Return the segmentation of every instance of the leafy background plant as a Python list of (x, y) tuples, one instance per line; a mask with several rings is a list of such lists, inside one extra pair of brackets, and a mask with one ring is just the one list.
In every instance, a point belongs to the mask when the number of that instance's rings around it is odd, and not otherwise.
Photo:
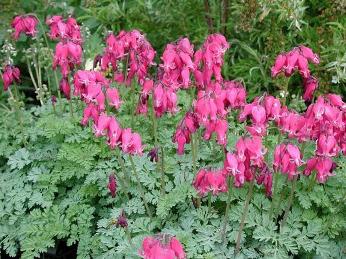
[[(77, 245), (79, 258), (135, 258), (143, 237), (161, 231), (176, 235), (183, 244), (189, 258), (228, 258), (233, 257), (235, 242), (247, 189), (233, 189), (226, 245), (221, 242), (220, 232), (227, 196), (223, 195), (213, 201), (213, 211), (209, 213), (205, 199), (197, 210), (192, 201), (197, 195), (191, 185), (193, 174), (191, 150), (187, 146), (187, 155), (177, 156), (171, 137), (177, 123), (183, 115), (163, 117), (159, 122), (159, 142), (165, 149), (165, 195), (160, 194), (160, 177), (155, 164), (145, 156), (136, 158), (136, 167), (148, 201), (155, 212), (154, 221), (146, 216), (144, 205), (141, 199), (128, 157), (124, 155), (120, 161), (116, 151), (110, 151), (102, 139), (95, 139), (90, 128), (80, 126), (79, 121), (82, 112), (80, 103), (74, 102), (75, 117), (71, 118), (67, 112), (55, 114), (51, 104), (36, 107), (30, 79), (25, 67), (25, 53), (21, 50), (29, 47), (30, 40), (21, 39), (17, 44), (18, 54), (14, 57), (25, 76), (20, 88), (25, 105), (22, 109), (24, 121), (18, 124), (16, 115), (8, 109), (7, 96), (2, 93), (0, 127), (0, 239), (2, 249), (12, 257), (19, 253), (24, 258), (33, 258), (53, 247), (60, 241), (65, 241), (68, 246)], [(209, 17), (213, 20), (212, 29), (206, 22), (204, 1), (198, 0), (180, 1), (121, 1), (61, 1), (23, 1), (5, 2), (1, 22), (0, 44), (4, 45), (9, 36), (8, 27), (14, 13), (37, 12), (42, 21), (49, 14), (72, 13), (83, 25), (85, 36), (85, 61), (102, 52), (103, 37), (108, 30), (118, 31), (122, 29), (138, 28), (144, 32), (160, 56), (165, 44), (182, 36), (188, 36), (198, 47), (210, 31), (224, 31), (232, 46), (227, 55), (223, 72), (226, 79), (239, 79), (244, 82), (249, 93), (249, 99), (264, 91), (276, 94), (282, 86), (270, 78), (270, 67), (276, 54), (302, 43), (309, 45), (318, 53), (322, 53), (321, 63), (313, 72), (321, 79), (319, 93), (334, 92), (345, 95), (346, 8), (341, 1), (269, 1), (239, 0), (230, 2), (227, 17), (223, 24), (221, 17), (223, 1), (210, 1)], [(342, 258), (345, 254), (346, 239), (345, 234), (346, 163), (344, 158), (339, 158), (336, 173), (325, 185), (316, 185), (311, 192), (308, 188), (309, 180), (302, 177), (298, 184), (293, 206), (284, 229), (281, 233), (276, 222), (269, 215), (272, 200), (265, 197), (264, 190), (256, 187), (242, 237), (243, 247), (241, 256), (245, 258), (288, 258), (294, 256), (305, 258), (316, 256), (323, 258)], [(222, 164), (223, 154), (211, 143), (200, 142), (197, 163), (197, 168), (208, 166), (216, 167)], [(152, 126), (147, 118), (137, 117), (134, 127), (141, 135), (148, 151), (153, 147)], [(131, 178), (131, 186), (126, 186), (119, 180), (118, 196), (112, 200), (107, 189), (108, 175), (113, 171), (121, 178), (127, 176)], [(244, 132), (243, 125), (236, 125), (234, 118), (230, 118), (229, 149), (233, 147), (236, 140)], [(298, 97), (300, 81), (293, 79), (289, 89), (291, 106), (305, 107)], [(290, 189), (282, 177), (279, 183), (283, 198), (275, 213), (282, 216)], [(123, 208), (129, 220), (130, 243), (125, 229), (115, 227), (114, 223)], [(120, 112), (119, 120), (126, 125), (131, 123), (130, 108), (127, 103)], [(266, 141), (270, 154), (276, 144), (277, 134), (273, 131)], [(183, 92), (180, 97), (180, 109), (186, 109), (191, 102), (190, 97)], [(53, 74), (46, 73), (44, 79), (46, 83), (52, 82)], [(312, 147), (306, 149), (306, 158), (313, 152)], [(62, 103), (66, 111), (68, 103)], [(124, 192), (129, 192), (129, 201)], [(56, 88), (50, 87), (53, 94)]]

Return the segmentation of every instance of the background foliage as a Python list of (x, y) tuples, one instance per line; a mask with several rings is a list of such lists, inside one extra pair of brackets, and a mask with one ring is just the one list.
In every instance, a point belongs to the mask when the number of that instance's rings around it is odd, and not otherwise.
[[(155, 165), (144, 156), (135, 161), (140, 180), (146, 189), (146, 197), (155, 212), (154, 221), (147, 218), (127, 156), (119, 158), (117, 153), (108, 149), (103, 140), (94, 138), (90, 128), (80, 126), (79, 121), (82, 111), (79, 103), (74, 103), (76, 112), (74, 119), (66, 112), (55, 115), (51, 105), (37, 106), (30, 79), (25, 67), (25, 53), (19, 49), (29, 48), (30, 40), (21, 39), (17, 44), (18, 53), (14, 58), (21, 68), (24, 80), (20, 86), (23, 102), (23, 123), (17, 123), (16, 114), (7, 109), (7, 95), (1, 92), (0, 141), (0, 247), (11, 256), (20, 253), (23, 258), (31, 258), (53, 247), (61, 241), (66, 241), (68, 245), (78, 244), (78, 257), (83, 258), (136, 258), (137, 251), (144, 236), (161, 231), (176, 235), (183, 244), (189, 258), (228, 258), (233, 256), (235, 241), (247, 188), (235, 189), (233, 193), (226, 246), (220, 242), (220, 216), (224, 211), (226, 195), (222, 195), (214, 204), (214, 210), (209, 214), (205, 202), (196, 210), (191, 199), (197, 196), (191, 185), (193, 177), (190, 149), (185, 156), (178, 156), (170, 138), (180, 117), (165, 116), (159, 123), (159, 141), (165, 150), (166, 194), (160, 195), (160, 177)], [(85, 62), (101, 52), (104, 37), (107, 31), (138, 28), (144, 32), (160, 56), (166, 43), (187, 35), (195, 45), (199, 46), (210, 32), (223, 32), (232, 45), (227, 55), (223, 73), (226, 79), (238, 79), (243, 81), (249, 93), (249, 99), (265, 91), (275, 94), (281, 89), (280, 80), (273, 81), (270, 76), (270, 68), (276, 55), (299, 44), (309, 45), (317, 53), (321, 53), (321, 63), (313, 72), (320, 80), (319, 93), (334, 92), (346, 96), (346, 5), (343, 0), (296, 0), (284, 1), (259, 0), (209, 1), (210, 5), (207, 15), (204, 0), (184, 0), (170, 1), (148, 0), (112, 1), (108, 0), (34, 1), (7, 1), (2, 2), (3, 11), (0, 15), (0, 45), (4, 44), (9, 35), (8, 28), (13, 15), (34, 12), (43, 20), (47, 15), (72, 13), (83, 25), (85, 42)], [(269, 216), (271, 201), (265, 197), (262, 189), (257, 188), (251, 204), (243, 235), (244, 245), (241, 256), (245, 258), (287, 258), (296, 255), (302, 258), (341, 258), (345, 256), (346, 236), (345, 204), (346, 160), (340, 157), (335, 175), (324, 185), (316, 185), (312, 191), (307, 188), (309, 181), (303, 177), (298, 183), (294, 204), (283, 233), (278, 231), (277, 221)], [(200, 142), (197, 167), (210, 166), (219, 166), (223, 161), (222, 153), (210, 143)], [(110, 198), (106, 187), (109, 173), (113, 171), (121, 175), (122, 162), (132, 182), (132, 186), (124, 186), (120, 180), (117, 199)], [(140, 132), (147, 151), (152, 148), (151, 123), (146, 119), (138, 116), (133, 129)], [(122, 209), (126, 210), (132, 239), (129, 243), (127, 233), (113, 224)], [(305, 105), (295, 97), (301, 92), (299, 79), (291, 80), (290, 91), (290, 105), (300, 107)], [(244, 129), (230, 122), (229, 148), (231, 148)], [(130, 107), (125, 105), (121, 111), (120, 122), (130, 125)], [(186, 110), (191, 101), (183, 92), (180, 101), (181, 109)], [(289, 188), (282, 177), (279, 186), (285, 199), (289, 192)], [(277, 141), (274, 133), (267, 139), (270, 153)], [(275, 212), (281, 216), (287, 204), (283, 201)], [(47, 73), (44, 80), (48, 84), (52, 75)], [(305, 156), (309, 157), (314, 150), (307, 148)], [(130, 194), (129, 201), (124, 194), (127, 189)], [(227, 15), (223, 13), (228, 2)], [(212, 22), (211, 26), (207, 24), (208, 17)]]

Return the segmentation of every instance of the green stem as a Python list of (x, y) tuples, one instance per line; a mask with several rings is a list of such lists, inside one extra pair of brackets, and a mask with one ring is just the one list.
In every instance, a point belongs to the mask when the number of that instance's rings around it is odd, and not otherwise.
[[(38, 86), (35, 79), (31, 68), (30, 63), (28, 59), (28, 58), (26, 59), (27, 63), (28, 71), (33, 84), (38, 95), (39, 95), (39, 91)], [(41, 99), (42, 98), (39, 98), (40, 104), (43, 105), (43, 103)]]
[[(272, 200), (271, 204), (269, 217), (271, 218), (274, 210), (276, 209), (276, 206), (274, 206), (275, 202), (276, 195), (278, 186), (279, 176), (279, 172), (275, 170), (274, 171), (274, 187), (272, 195)], [(277, 139), (277, 145), (280, 145), (281, 139), (281, 135), (279, 131)]]
[(152, 214), (147, 202), (145, 196), (144, 190), (139, 178), (133, 159), (131, 155), (129, 155), (129, 157), (133, 171), (134, 174), (137, 182), (138, 183), (138, 187), (144, 204), (148, 215), (152, 222)]
[(308, 192), (311, 192), (313, 189), (315, 185), (316, 181), (316, 172), (314, 171), (311, 176), (308, 188)]
[(133, 246), (133, 244), (130, 232), (128, 228), (129, 227), (125, 227), (125, 231), (128, 241), (131, 246), (132, 248)]
[(281, 221), (280, 230), (282, 230), (286, 222), (290, 209), (292, 205), (293, 200), (296, 186), (297, 178), (297, 176), (295, 176), (292, 181), (292, 185), (289, 199), (288, 204), (288, 206), (286, 207), (282, 222)]
[(130, 180), (129, 176), (126, 173), (124, 162), (122, 156), (121, 158), (121, 153), (119, 149), (118, 148), (116, 152), (118, 160), (121, 168), (121, 170), (123, 174), (124, 183), (126, 183), (125, 186), (128, 189), (129, 188)]
[(212, 198), (212, 194), (210, 191), (208, 194), (208, 211), (210, 214), (211, 210), (211, 206), (212, 200), (211, 202)]
[(70, 110), (69, 108), (70, 112), (70, 117), (73, 118), (74, 118), (73, 106), (72, 99), (72, 95), (69, 100), (69, 104)]
[(269, 217), (270, 218), (272, 217), (273, 211), (274, 210), (276, 209), (276, 206), (274, 206), (275, 202), (275, 199), (277, 191), (278, 186), (279, 172), (275, 171), (274, 172), (274, 187), (272, 195), (273, 198), (272, 199), (270, 210)]
[(237, 237), (235, 252), (235, 256), (236, 255), (239, 253), (240, 249), (240, 244), (242, 232), (245, 224), (245, 220), (247, 216), (249, 204), (253, 194), (254, 183), (254, 179), (250, 184), (249, 189), (245, 202), (240, 225)]
[(232, 177), (228, 176), (228, 197), (227, 199), (225, 212), (223, 226), (221, 232), (221, 239), (222, 243), (225, 243), (226, 239), (226, 234), (228, 223), (229, 217), (230, 203), (232, 194), (231, 189), (231, 178)]
[(194, 133), (191, 137), (191, 147), (192, 157), (193, 169), (193, 173), (196, 173), (196, 160), (195, 147), (195, 143), (196, 145), (194, 138)]
[(56, 88), (58, 96), (59, 102), (60, 112), (63, 113), (62, 99), (61, 96), (59, 85), (58, 77), (56, 72), (54, 69), (53, 74), (54, 72), (54, 77), (56, 85)]
[(164, 149), (161, 145), (161, 194), (165, 194), (165, 175), (164, 158)]

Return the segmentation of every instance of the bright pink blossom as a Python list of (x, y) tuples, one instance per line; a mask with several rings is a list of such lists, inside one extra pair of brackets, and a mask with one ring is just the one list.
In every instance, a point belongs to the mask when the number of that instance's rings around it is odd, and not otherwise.
[(281, 173), (286, 174), (288, 175), (288, 179), (291, 180), (297, 175), (299, 174), (298, 167), (302, 165), (303, 164), (302, 157), (302, 156), (298, 147), (292, 144), (280, 144), (275, 148), (274, 153), (274, 159), (273, 166), (275, 171), (281, 171)]
[(106, 95), (108, 102), (109, 105), (116, 108), (117, 109), (119, 109), (121, 104), (120, 96), (118, 90), (119, 89), (113, 88), (107, 88), (106, 91)]
[(143, 149), (141, 138), (139, 134), (137, 133), (133, 133), (130, 128), (128, 128), (122, 130), (121, 139), (121, 147), (123, 152), (126, 153), (133, 155), (142, 155)]
[(70, 95), (71, 89), (68, 78), (62, 78), (60, 81), (59, 87), (61, 92), (63, 93), (66, 98), (67, 99), (69, 100), (70, 99)]
[(185, 253), (181, 244), (178, 239), (173, 236), (166, 234), (160, 234), (152, 237), (146, 237), (143, 241), (141, 249), (139, 250), (139, 254), (142, 258), (147, 259), (185, 259), (186, 257)]
[(306, 101), (311, 101), (313, 97), (313, 95), (318, 86), (318, 82), (317, 79), (311, 76), (309, 78), (305, 79), (304, 80), (304, 90), (303, 99)]
[(88, 122), (90, 118), (92, 119), (95, 124), (97, 123), (99, 115), (99, 111), (97, 106), (92, 103), (89, 103), (85, 109), (84, 108), (83, 114), (83, 118), (81, 122), (81, 124), (85, 126)]
[(28, 36), (34, 37), (37, 33), (38, 32), (36, 26), (37, 28), (38, 21), (36, 17), (31, 15), (23, 15), (19, 16), (15, 16), (11, 23), (12, 28), (15, 30), (13, 35), (14, 39), (18, 39), (22, 33)]
[(310, 158), (307, 162), (306, 167), (304, 171), (304, 174), (309, 176), (310, 175), (312, 171), (316, 170), (317, 174), (316, 176), (316, 180), (320, 183), (325, 183), (330, 176), (334, 176), (333, 171), (336, 167), (336, 165), (332, 160), (331, 158), (327, 157), (316, 157), (318, 156)]
[(82, 58), (82, 50), (81, 46), (72, 42), (62, 43), (64, 42), (59, 42), (56, 46), (53, 63), (53, 69), (56, 69), (57, 66), (59, 66), (63, 77), (67, 77), (70, 71), (74, 69), (75, 67), (76, 66), (81, 64)]
[(4, 91), (7, 91), (10, 85), (14, 83), (12, 82), (16, 82), (19, 83), (20, 81), (20, 72), (19, 68), (16, 67), (11, 65), (6, 65), (3, 71), (2, 76)]
[(204, 196), (208, 193), (210, 192), (214, 195), (217, 195), (222, 192), (227, 192), (228, 188), (226, 178), (226, 173), (223, 169), (211, 170), (201, 169), (197, 174), (193, 183), (193, 185), (196, 190), (199, 194), (199, 195), (203, 197)]
[(58, 15), (47, 18), (46, 23), (50, 28), (50, 33), (48, 34), (50, 38), (54, 40), (71, 41), (77, 44), (81, 44), (82, 40), (81, 36), (80, 27), (77, 23), (75, 19), (71, 17), (67, 18), (64, 22), (62, 16), (56, 16)]
[(194, 63), (195, 69), (194, 73), (197, 85), (202, 88), (209, 84), (213, 76), (216, 82), (222, 82), (221, 68), (223, 64), (224, 60), (224, 55), (228, 48), (230, 47), (224, 36), (220, 34), (213, 34), (208, 36), (201, 49), (195, 52), (194, 59)]
[(286, 77), (291, 76), (294, 71), (297, 69), (304, 79), (310, 77), (310, 71), (307, 63), (311, 62), (317, 64), (319, 63), (319, 59), (317, 55), (313, 53), (311, 49), (302, 45), (297, 47), (286, 53), (282, 53), (276, 58), (275, 63), (271, 70), (272, 74), (272, 77), (275, 77), (283, 71)]

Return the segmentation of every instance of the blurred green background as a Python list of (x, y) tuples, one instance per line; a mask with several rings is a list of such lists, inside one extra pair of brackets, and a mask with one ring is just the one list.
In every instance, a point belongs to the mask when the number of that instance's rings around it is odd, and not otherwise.
[[(5, 40), (10, 38), (10, 21), (14, 15), (35, 12), (44, 21), (47, 16), (55, 14), (72, 15), (84, 26), (86, 59), (91, 59), (97, 54), (102, 53), (104, 38), (108, 31), (112, 31), (116, 33), (122, 29), (128, 30), (139, 29), (144, 33), (157, 51), (157, 63), (166, 44), (186, 35), (194, 43), (195, 47), (199, 47), (209, 33), (218, 32), (224, 33), (232, 47), (227, 54), (223, 72), (225, 79), (239, 79), (243, 81), (249, 93), (250, 98), (264, 91), (277, 94), (281, 87), (281, 80), (271, 80), (270, 73), (270, 68), (276, 55), (283, 51), (287, 51), (299, 44), (304, 44), (310, 47), (321, 56), (321, 63), (317, 66), (311, 67), (313, 75), (319, 78), (320, 82), (318, 93), (333, 92), (346, 96), (346, 0), (205, 0), (125, 0), (121, 1), (105, 0), (38, 1), (16, 0), (1, 0), (2, 11), (0, 15), (0, 45), (4, 44)], [(300, 95), (302, 86), (301, 80), (299, 76), (290, 81), (290, 95)], [(22, 39), (15, 44), (23, 46), (30, 43), (30, 39)], [(15, 63), (21, 65), (23, 52), (15, 57)]]

